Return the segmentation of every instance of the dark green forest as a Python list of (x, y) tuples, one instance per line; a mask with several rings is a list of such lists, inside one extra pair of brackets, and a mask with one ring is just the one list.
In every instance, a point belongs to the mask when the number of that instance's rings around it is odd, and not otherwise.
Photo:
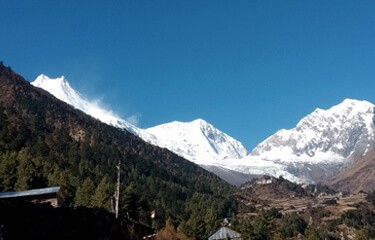
[[(62, 186), (66, 206), (83, 206), (102, 209), (112, 213), (113, 205), (113, 197), (117, 172), (116, 166), (120, 161), (121, 169), (120, 217), (132, 220), (157, 229), (163, 227), (167, 218), (177, 224), (186, 235), (200, 239), (216, 228), (219, 220), (224, 217), (232, 215), (237, 210), (237, 203), (233, 196), (234, 188), (217, 177), (194, 164), (166, 150), (150, 145), (127, 131), (115, 128), (102, 123), (58, 100), (43, 90), (35, 88), (9, 68), (0, 64), (0, 191), (22, 190), (52, 186)], [(157, 216), (151, 220), (150, 215), (153, 210)]]

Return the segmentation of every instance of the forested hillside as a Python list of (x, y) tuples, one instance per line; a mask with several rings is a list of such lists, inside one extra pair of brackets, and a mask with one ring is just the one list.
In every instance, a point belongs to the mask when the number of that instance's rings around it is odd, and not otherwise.
[[(235, 201), (232, 197), (233, 188), (212, 174), (192, 163), (166, 150), (147, 144), (139, 138), (127, 132), (102, 123), (58, 100), (43, 90), (35, 88), (9, 68), (0, 63), (0, 191), (21, 190), (57, 185), (62, 186), (67, 205), (79, 205), (103, 208), (111, 212), (116, 176), (116, 165), (121, 161), (121, 217), (127, 217), (159, 229), (168, 218), (181, 224), (180, 228), (188, 235), (200, 238), (214, 229), (218, 219), (232, 214), (236, 207)], [(151, 219), (149, 213), (156, 210), (156, 218)]]

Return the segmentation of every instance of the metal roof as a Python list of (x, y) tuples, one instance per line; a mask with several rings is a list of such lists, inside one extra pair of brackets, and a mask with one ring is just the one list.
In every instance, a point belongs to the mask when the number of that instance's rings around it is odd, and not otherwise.
[(11, 198), (28, 196), (32, 196), (48, 194), (57, 193), (60, 191), (61, 187), (57, 186), (59, 187), (51, 187), (39, 189), (34, 189), (25, 191), (11, 192), (4, 192), (0, 193), (0, 199), (5, 198)]
[(226, 227), (222, 227), (216, 232), (208, 238), (208, 240), (212, 240), (229, 239), (241, 239), (241, 234)]

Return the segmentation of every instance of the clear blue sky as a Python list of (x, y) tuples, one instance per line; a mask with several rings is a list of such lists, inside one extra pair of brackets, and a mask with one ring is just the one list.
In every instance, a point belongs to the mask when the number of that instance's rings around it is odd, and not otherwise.
[(301, 118), (318, 107), (327, 108), (339, 103), (346, 97), (375, 102), (375, 1), (356, 1), (334, 0), (310, 1), (290, 0), (258, 1), (182, 0), (83, 1), (20, 0), (14, 1), (0, 0), (0, 59), (31, 82), (41, 72), (53, 77), (65, 76), (74, 88), (92, 98), (101, 98), (104, 104), (125, 118), (134, 115), (139, 116), (139, 126), (145, 128), (175, 120), (187, 122), (201, 117), (240, 141), (250, 150), (258, 143), (280, 129), (294, 127)]

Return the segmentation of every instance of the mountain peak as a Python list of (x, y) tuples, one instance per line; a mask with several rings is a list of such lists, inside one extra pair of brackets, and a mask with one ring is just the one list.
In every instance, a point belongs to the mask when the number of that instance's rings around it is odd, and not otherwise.
[(346, 100), (345, 98), (341, 104), (348, 105), (373, 105), (373, 104), (365, 100), (361, 100), (346, 98)]
[(69, 84), (66, 79), (63, 75), (59, 78), (51, 78), (44, 74), (40, 74), (34, 81), (33, 83), (34, 86), (39, 85), (45, 85), (45, 84), (49, 85), (53, 84), (58, 85), (56, 84), (65, 85)]
[(192, 123), (196, 123), (202, 125), (208, 125), (210, 124), (206, 121), (200, 118), (193, 120)]
[(336, 113), (336, 114), (354, 111), (359, 112), (367, 112), (368, 110), (372, 110), (375, 106), (375, 105), (369, 102), (364, 100), (360, 100), (352, 99), (346, 98), (348, 99), (345, 99), (340, 103), (328, 109), (324, 109), (318, 108), (311, 114), (332, 114)]
[(72, 88), (71, 87), (68, 82), (65, 78), (66, 77), (62, 76), (59, 78), (51, 78), (46, 75), (42, 74), (41, 73), (31, 84), (36, 87), (41, 88), (47, 91), (53, 95), (57, 98), (69, 104), (74, 106), (79, 109), (82, 110), (81, 108), (77, 107), (74, 103), (74, 101), (81, 98), (77, 92)]
[[(345, 99), (342, 103), (325, 110), (319, 108), (299, 121), (296, 127), (292, 129), (279, 131), (261, 143), (251, 152), (251, 156), (269, 161), (278, 162), (289, 165), (303, 164), (311, 166), (317, 164), (329, 166), (337, 165), (342, 167), (358, 157), (367, 153), (375, 145), (374, 133), (375, 135), (374, 118), (374, 105), (370, 102), (351, 99)], [(303, 171), (298, 170), (297, 175)], [(305, 169), (311, 169), (310, 166)]]
[(46, 90), (56, 97), (65, 102), (103, 122), (116, 127), (123, 128), (142, 138), (151, 144), (166, 148), (187, 159), (194, 162), (210, 162), (227, 158), (241, 158), (247, 156), (247, 150), (243, 147), (241, 143), (219, 130), (204, 120), (199, 118), (191, 122), (180, 122), (176, 121), (147, 129), (141, 129), (134, 126), (109, 111), (102, 108), (94, 101), (90, 101), (80, 96), (80, 94), (70, 87), (68, 81), (63, 77), (52, 79), (45, 75), (41, 74), (35, 81), (30, 84), (42, 88)]
[(240, 142), (225, 134), (203, 119), (199, 118), (189, 122), (182, 122), (176, 121), (145, 129), (141, 129), (133, 126), (109, 111), (99, 107), (95, 101), (89, 101), (81, 97), (79, 93), (70, 87), (68, 81), (63, 77), (53, 79), (41, 74), (32, 84), (45, 89), (60, 99), (107, 124), (117, 127), (126, 129), (150, 143), (159, 147), (166, 148), (182, 157), (198, 164), (218, 166), (244, 173), (259, 174), (269, 174), (277, 177), (281, 175), (292, 181), (313, 182), (321, 179), (338, 170), (352, 160), (367, 153), (375, 145), (374, 134), (375, 136), (374, 117), (375, 106), (370, 102), (352, 99), (345, 99), (340, 103), (326, 110), (318, 108), (313, 112), (305, 117), (292, 129), (281, 129), (261, 143), (249, 154)]
[(70, 85), (64, 76), (62, 76), (59, 78), (51, 78), (43, 74), (41, 74), (31, 83), (33, 86), (44, 89), (62, 101), (67, 103), (93, 117), (109, 125), (121, 128), (124, 128), (129, 131), (134, 133), (138, 130), (131, 124), (123, 120), (111, 111), (103, 108), (99, 105), (98, 101), (91, 101), (81, 96), (81, 94), (74, 90)]
[(247, 151), (241, 143), (217, 129), (209, 123), (202, 119), (197, 119), (190, 122), (178, 122), (176, 121), (169, 123), (146, 129), (147, 132), (153, 134), (160, 140), (161, 146), (167, 148), (181, 156), (194, 162), (201, 164), (208, 164), (225, 159), (230, 158), (237, 159), (245, 157), (247, 155)]
[[(202, 131), (203, 131), (207, 130), (210, 131), (210, 129), (215, 129), (215, 127), (213, 125), (206, 121), (202, 119), (198, 118), (199, 119), (194, 120), (191, 122), (189, 123), (196, 126)], [(187, 124), (189, 124), (188, 122)]]
[(356, 112), (356, 113), (372, 111), (375, 106), (375, 105), (369, 102), (364, 100), (346, 99), (344, 101), (337, 105), (336, 105), (326, 111), (337, 112), (348, 112), (346, 113), (352, 112)]

